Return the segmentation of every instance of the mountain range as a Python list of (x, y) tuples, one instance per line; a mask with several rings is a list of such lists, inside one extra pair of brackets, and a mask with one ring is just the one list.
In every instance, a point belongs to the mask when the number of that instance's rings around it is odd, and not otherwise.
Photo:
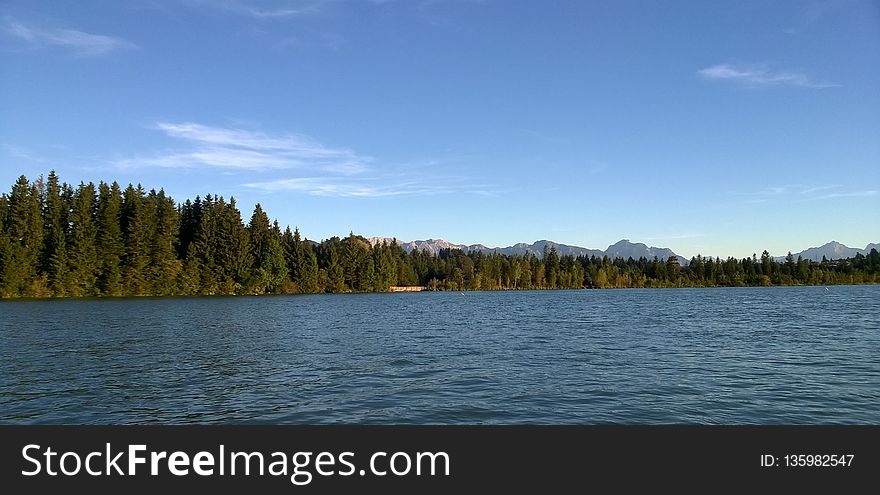
[(390, 243), (395, 242), (407, 252), (415, 250), (424, 250), (433, 255), (437, 254), (443, 249), (460, 249), (467, 253), (473, 252), (496, 253), (507, 255), (525, 256), (533, 254), (542, 258), (545, 247), (549, 249), (555, 246), (557, 253), (561, 256), (567, 255), (591, 257), (590, 256), (615, 258), (619, 257), (636, 259), (643, 257), (650, 259), (656, 257), (663, 260), (676, 256), (681, 264), (686, 264), (687, 260), (667, 248), (650, 247), (642, 243), (633, 243), (628, 240), (623, 240), (611, 245), (605, 250), (592, 249), (576, 246), (562, 244), (547, 240), (540, 240), (531, 244), (519, 243), (505, 247), (490, 247), (480, 244), (465, 245), (451, 243), (442, 239), (415, 240), (407, 242), (386, 237), (373, 237), (368, 239), (372, 246), (383, 242)]
[[(800, 256), (807, 260), (820, 261), (824, 257), (829, 260), (851, 258), (857, 254), (868, 255), (872, 249), (880, 250), (880, 244), (876, 243), (868, 244), (864, 249), (852, 248), (840, 243), (836, 241), (832, 241), (818, 247), (811, 247), (803, 251), (796, 253), (792, 253), (795, 259)], [(780, 261), (784, 260), (786, 256), (778, 256), (774, 258)]]
[[(488, 247), (482, 244), (455, 244), (442, 239), (417, 240), (408, 242), (386, 237), (373, 237), (368, 239), (372, 246), (383, 242), (390, 243), (395, 242), (407, 252), (415, 250), (424, 250), (433, 255), (437, 255), (443, 249), (460, 249), (467, 253), (473, 252), (496, 253), (507, 255), (527, 256), (533, 254), (541, 258), (545, 248), (555, 247), (559, 255), (608, 257), (613, 259), (618, 257), (638, 259), (642, 257), (649, 259), (657, 258), (664, 260), (676, 255), (681, 265), (686, 265), (688, 260), (669, 249), (650, 246), (642, 243), (634, 243), (625, 239), (611, 245), (605, 250), (593, 249), (557, 243), (549, 240), (540, 240), (531, 244), (519, 243), (505, 247)], [(867, 256), (873, 248), (880, 251), (880, 244), (876, 243), (869, 244), (863, 249), (851, 248), (836, 241), (832, 241), (818, 247), (813, 247), (797, 253), (792, 253), (795, 258), (801, 256), (806, 259), (820, 262), (824, 255), (828, 260), (850, 258), (860, 253)], [(783, 261), (786, 256), (776, 256), (776, 260)]]

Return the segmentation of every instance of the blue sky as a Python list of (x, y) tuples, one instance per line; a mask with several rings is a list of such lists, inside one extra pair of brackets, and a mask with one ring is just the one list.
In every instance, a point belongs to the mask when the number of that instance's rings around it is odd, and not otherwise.
[(880, 8), (872, 1), (778, 1), (706, 2), (454, 0), (152, 1), (5, 1), (0, 6), (0, 183), (6, 191), (19, 174), (33, 178), (54, 168), (68, 182), (107, 180), (163, 188), (179, 200), (209, 193), (235, 197), (246, 220), (257, 201), (284, 225), (298, 226), (308, 238), (319, 239), (352, 231), (368, 236), (394, 236), (406, 240), (433, 238), (500, 246), (543, 239), (601, 249), (622, 238), (668, 247), (682, 255), (747, 256), (767, 248), (775, 256), (836, 240), (857, 248), (880, 240)]

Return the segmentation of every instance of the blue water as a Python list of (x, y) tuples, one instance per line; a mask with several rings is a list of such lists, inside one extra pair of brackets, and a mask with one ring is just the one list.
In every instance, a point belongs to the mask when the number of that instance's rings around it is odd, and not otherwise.
[(218, 298), (15, 301), (0, 302), (0, 422), (7, 423), (638, 423), (880, 423), (880, 286), (821, 287), (417, 293)]

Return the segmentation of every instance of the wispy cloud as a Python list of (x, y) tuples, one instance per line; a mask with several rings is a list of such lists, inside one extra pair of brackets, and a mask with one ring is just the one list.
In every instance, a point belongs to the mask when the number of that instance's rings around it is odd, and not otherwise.
[(800, 194), (804, 195), (808, 195), (823, 191), (839, 188), (842, 187), (839, 185), (826, 185), (822, 186), (808, 187), (800, 190)]
[(72, 29), (41, 27), (24, 23), (10, 17), (4, 17), (2, 31), (8, 35), (33, 48), (54, 47), (68, 50), (79, 56), (98, 56), (105, 55), (118, 50), (136, 48), (135, 44), (123, 39), (105, 35), (89, 33)]
[(348, 149), (328, 147), (309, 137), (299, 134), (269, 135), (261, 132), (239, 128), (214, 127), (192, 122), (175, 123), (169, 122), (159, 122), (154, 126), (171, 138), (180, 141), (186, 146), (182, 149), (173, 149), (157, 155), (128, 158), (117, 161), (117, 165), (127, 167), (208, 168), (251, 170), (294, 169), (317, 170), (345, 175), (352, 175), (364, 172), (373, 158), (360, 155)]
[(200, 4), (222, 9), (232, 13), (244, 15), (259, 20), (282, 19), (318, 13), (327, 0), (207, 0), (195, 0)]
[(847, 192), (835, 193), (831, 193), (813, 197), (806, 199), (811, 201), (816, 200), (827, 200), (841, 198), (864, 197), (874, 196), (878, 194), (878, 190), (864, 190), (860, 191)]
[(816, 81), (803, 73), (775, 70), (763, 65), (747, 65), (739, 66), (728, 64), (720, 64), (698, 70), (698, 74), (706, 79), (720, 81), (727, 81), (751, 87), (786, 86), (794, 86), (815, 89), (837, 87), (840, 85)]
[(768, 187), (758, 191), (741, 193), (749, 197), (744, 201), (748, 204), (755, 204), (784, 201), (793, 202), (801, 202), (849, 198), (868, 197), (877, 195), (879, 191), (870, 189), (828, 192), (845, 187), (840, 185), (823, 185), (819, 186), (797, 185), (784, 185)]
[(267, 176), (266, 180), (252, 180), (240, 186), (268, 193), (285, 192), (298, 192), (316, 196), (376, 198), (409, 195), (432, 195), (458, 193), (488, 196), (496, 195), (501, 191), (489, 184), (474, 183), (466, 177), (436, 174), (431, 171), (436, 161), (417, 162), (406, 164), (386, 164), (379, 170), (373, 158), (345, 148), (327, 146), (308, 136), (293, 133), (270, 134), (241, 127), (219, 127), (190, 122), (159, 122), (150, 127), (162, 132), (169, 138), (181, 143), (180, 147), (148, 156), (131, 157), (116, 161), (115, 165), (126, 168), (146, 167), (203, 169), (235, 174), (261, 172)]
[(283, 192), (288, 191), (301, 192), (315, 196), (376, 198), (400, 196), (429, 196), (458, 193), (486, 196), (495, 196), (501, 192), (490, 186), (469, 184), (462, 178), (431, 177), (422, 179), (405, 179), (389, 177), (375, 176), (371, 177), (307, 177), (289, 178), (243, 184), (243, 187), (269, 192)]

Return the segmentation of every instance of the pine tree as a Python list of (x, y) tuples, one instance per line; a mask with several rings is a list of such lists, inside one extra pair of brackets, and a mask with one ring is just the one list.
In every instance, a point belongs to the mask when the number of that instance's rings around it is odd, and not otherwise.
[(270, 275), (266, 269), (267, 260), (265, 259), (269, 252), (271, 235), (269, 219), (258, 202), (247, 227), (247, 231), (250, 239), (250, 257), (252, 264), (249, 270), (250, 277), (248, 282), (249, 292), (264, 293), (268, 288)]
[(15, 183), (7, 200), (7, 213), (6, 230), (8, 242), (3, 270), (0, 274), (0, 293), (9, 297), (36, 295), (35, 285), (39, 258), (43, 248), (43, 225), (39, 191), (35, 185), (31, 185), (26, 177), (22, 175)]
[(216, 201), (213, 208), (214, 238), (208, 237), (208, 241), (214, 254), (213, 265), (213, 270), (216, 274), (217, 289), (220, 293), (229, 294), (241, 293), (246, 290), (247, 281), (252, 277), (251, 270), (253, 265), (250, 250), (250, 243), (248, 231), (242, 222), (240, 214), (233, 197), (228, 203), (220, 196)]
[(7, 230), (8, 199), (5, 193), (0, 195), (0, 297), (11, 297), (5, 286), (5, 276), (7, 264), (12, 262), (11, 257), (11, 248), (9, 236)]
[(188, 277), (198, 274), (199, 279), (198, 284), (200, 294), (214, 294), (218, 292), (220, 276), (219, 269), (216, 265), (216, 241), (218, 225), (218, 214), (213, 198), (209, 193), (201, 203), (198, 216), (198, 225), (192, 241), (188, 247), (186, 261), (186, 270)]
[(384, 243), (375, 247), (373, 256), (376, 275), (375, 291), (386, 291), (392, 286), (397, 285), (397, 268), (393, 249)]
[(190, 245), (194, 240), (200, 224), (202, 212), (202, 203), (201, 199), (198, 195), (194, 201), (186, 200), (180, 209), (180, 223), (178, 249), (178, 255), (180, 259), (186, 259)]
[[(310, 241), (306, 239), (297, 244), (300, 253), (298, 258), (299, 282), (302, 292), (307, 293), (314, 293), (325, 290), (319, 282), (319, 266), (317, 257)], [(299, 237), (299, 231), (297, 230), (295, 236)]]
[(115, 182), (110, 186), (102, 181), (99, 185), (97, 220), (97, 235), (96, 244), (98, 263), (97, 285), (101, 294), (111, 296), (118, 296), (122, 294), (122, 260), (125, 253), (125, 247), (121, 225), (121, 215), (122, 195), (119, 184)]
[(302, 293), (313, 293), (318, 291), (318, 274), (319, 270), (316, 256), (310, 242), (302, 239), (298, 228), (291, 234), (289, 226), (284, 235), (285, 254), (289, 271), (289, 277), (298, 291)]
[(176, 244), (179, 231), (179, 220), (178, 211), (172, 198), (165, 195), (164, 190), (157, 192), (152, 189), (147, 199), (148, 210), (154, 219), (150, 224), (153, 229), (150, 234), (148, 267), (149, 275), (148, 285), (151, 294), (160, 295), (171, 295), (176, 293), (175, 283), (182, 268), (182, 264), (177, 258)]
[(368, 244), (366, 240), (351, 233), (344, 241), (344, 253), (341, 261), (344, 277), (344, 284), (351, 290), (362, 290), (367, 285), (372, 285), (371, 281), (361, 280), (361, 275), (365, 273), (366, 268), (363, 266), (368, 258), (367, 248)]
[(288, 273), (288, 278), (292, 283), (292, 290), (289, 292), (301, 292), (296, 275), (296, 249), (294, 235), (289, 226), (289, 224), (282, 235), (281, 243), (283, 250), (284, 258)]
[(40, 271), (46, 274), (49, 287), (55, 296), (64, 296), (67, 265), (66, 243), (69, 207), (62, 195), (62, 189), (54, 169), (49, 174), (47, 179), (43, 204), (43, 221), (44, 235), (43, 248), (40, 265)]
[(98, 261), (96, 249), (96, 243), (97, 229), (95, 224), (96, 196), (95, 186), (91, 183), (87, 184), (81, 183), (74, 195), (70, 217), (70, 229), (68, 255), (68, 270), (67, 293), (76, 297), (80, 297), (95, 294), (98, 269)]
[(557, 280), (559, 272), (559, 258), (555, 246), (552, 246), (548, 253), (545, 246), (545, 253), (544, 261), (548, 287), (552, 289), (558, 287)]
[(277, 220), (270, 232), (270, 237), (265, 241), (261, 255), (260, 271), (265, 274), (266, 280), (266, 291), (272, 293), (276, 293), (280, 292), (284, 284), (288, 279), (289, 273), (285, 259), (280, 230)]
[(125, 247), (122, 268), (122, 274), (123, 294), (131, 296), (148, 295), (147, 278), (147, 268), (149, 260), (148, 251), (151, 219), (148, 214), (145, 202), (144, 190), (139, 184), (136, 189), (130, 184), (123, 193), (122, 214), (122, 230)]
[(321, 243), (322, 257), (327, 274), (327, 281), (324, 288), (325, 292), (339, 293), (347, 291), (342, 255), (340, 254), (342, 243), (338, 237), (332, 237)]

